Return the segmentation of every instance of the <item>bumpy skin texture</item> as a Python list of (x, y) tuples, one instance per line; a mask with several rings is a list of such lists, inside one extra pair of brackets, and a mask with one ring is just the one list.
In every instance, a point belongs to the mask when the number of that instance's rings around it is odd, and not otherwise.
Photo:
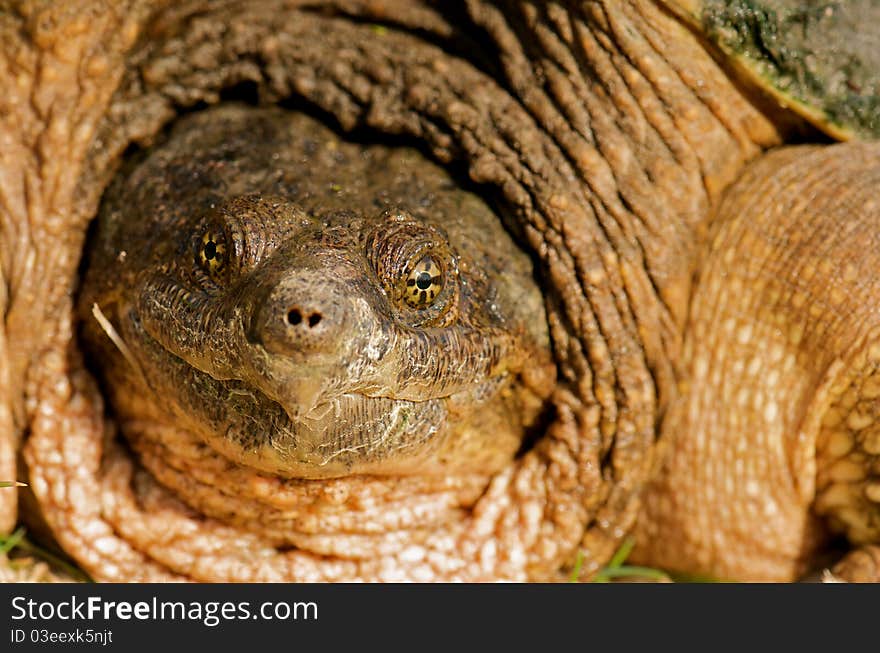
[(673, 402), (663, 425), (671, 440), (660, 474), (649, 484), (637, 532), (638, 541), (653, 543), (646, 559), (674, 568), (709, 570), (722, 577), (770, 580), (803, 575), (832, 530), (859, 544), (877, 542), (880, 511), (877, 496), (876, 373), (880, 351), (873, 298), (879, 290), (873, 270), (880, 206), (874, 196), (880, 173), (877, 145), (784, 148), (769, 154), (750, 167), (724, 198), (711, 232), (711, 245), (695, 289), (683, 355), (690, 367), (684, 392)]
[[(662, 7), (646, 1), (440, 5), (341, 1), (324, 3), (274, 2), (93, 3), (74, 14), (51, 2), (15, 2), (0, 17), (0, 79), (3, 83), (0, 206), (4, 302), (2, 456), (8, 474), (20, 446), (37, 506), (58, 542), (99, 580), (557, 579), (581, 550), (586, 578), (601, 565), (633, 526), (645, 494), (640, 557), (681, 569), (749, 578), (784, 579), (797, 575), (824, 532), (810, 517), (816, 488), (827, 488), (855, 509), (855, 517), (826, 499), (830, 523), (862, 532), (872, 441), (858, 419), (822, 450), (817, 427), (826, 413), (849, 414), (871, 392), (861, 380), (853, 404), (841, 380), (868, 374), (870, 343), (859, 335), (871, 325), (850, 313), (820, 323), (841, 328), (828, 342), (804, 337), (777, 361), (772, 342), (785, 328), (761, 328), (752, 303), (777, 306), (787, 325), (798, 325), (805, 306), (832, 306), (834, 289), (870, 291), (866, 276), (834, 273), (858, 252), (859, 265), (870, 266), (874, 252), (851, 244), (873, 233), (876, 210), (862, 200), (846, 223), (856, 239), (827, 251), (822, 229), (841, 224), (842, 209), (814, 211), (800, 182), (774, 183), (778, 170), (796, 180), (819, 168), (846, 171), (847, 185), (877, 169), (877, 146), (838, 146), (803, 155), (760, 155), (784, 140), (776, 110), (729, 77), (697, 34)], [(491, 480), (470, 475), (338, 478), (308, 482), (294, 493), (282, 479), (232, 471), (194, 448), (192, 475), (225, 475), (252, 495), (300, 510), (303, 494), (335, 518), (301, 516), (303, 538), (293, 551), (247, 526), (247, 512), (210, 520), (180, 502), (119, 445), (74, 343), (71, 299), (84, 230), (128, 143), (147, 143), (182, 109), (221, 100), (223, 88), (251, 82), (265, 103), (293, 97), (330, 114), (345, 130), (357, 127), (416, 138), (441, 162), (458, 162), (503, 207), (512, 232), (536, 260), (559, 379), (550, 398), (553, 420), (537, 440)], [(808, 304), (763, 297), (761, 287), (728, 287), (731, 315), (752, 325), (747, 337), (711, 322), (711, 294), (731, 277), (713, 266), (741, 271), (775, 261), (757, 237), (707, 238), (712, 216), (746, 198), (778, 195), (801, 208), (778, 214), (778, 229), (806, 227), (781, 278), (810, 279)], [(799, 387), (771, 403), (732, 405), (737, 392), (758, 396), (756, 381), (782, 380), (788, 355), (821, 360)], [(765, 547), (761, 531), (778, 523), (762, 497), (778, 497), (774, 505), (804, 526)], [(754, 350), (762, 376), (734, 351), (739, 336)], [(835, 471), (834, 456), (856, 463), (863, 480)], [(688, 383), (703, 372), (705, 350), (715, 359), (706, 384)], [(755, 431), (734, 423), (734, 415), (766, 421)], [(833, 204), (842, 198), (817, 180), (816, 192)], [(799, 274), (798, 261), (816, 260), (814, 276)], [(7, 492), (6, 525), (15, 519)], [(735, 215), (718, 224), (737, 226)]]

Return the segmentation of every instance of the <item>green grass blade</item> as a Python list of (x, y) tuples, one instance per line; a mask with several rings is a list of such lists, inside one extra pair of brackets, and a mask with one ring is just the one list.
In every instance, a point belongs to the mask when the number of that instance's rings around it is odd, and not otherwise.
[(613, 568), (609, 566), (601, 569), (593, 580), (593, 582), (608, 582), (614, 578), (635, 577), (639, 577), (652, 580), (669, 580), (669, 576), (664, 572), (660, 570), (647, 567), (635, 566), (618, 566)]
[(25, 527), (20, 527), (8, 536), (0, 536), (0, 554), (6, 555), (14, 551), (26, 554), (41, 560), (74, 579), (84, 582), (93, 582), (86, 574), (69, 561), (30, 541), (25, 537), (26, 531)]
[(627, 537), (612, 557), (607, 566), (607, 568), (620, 568), (629, 556), (635, 544), (635, 538), (631, 537)]
[(573, 583), (577, 583), (579, 580), (584, 560), (583, 551), (579, 549), (577, 555), (573, 569), (569, 578), (569, 582)]
[(87, 574), (65, 559), (31, 542), (24, 537), (17, 545), (18, 550), (28, 553), (43, 560), (68, 575), (73, 579), (83, 582), (94, 582)]
[(7, 554), (14, 548), (19, 545), (23, 539), (25, 534), (25, 528), (20, 527), (8, 536), (0, 536), (0, 554)]

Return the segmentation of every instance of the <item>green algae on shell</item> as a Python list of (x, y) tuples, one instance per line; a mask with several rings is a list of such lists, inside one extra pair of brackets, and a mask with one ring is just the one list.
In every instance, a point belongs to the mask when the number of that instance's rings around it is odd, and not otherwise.
[(880, 0), (850, 0), (833, 2), (810, 0), (665, 0), (675, 13), (683, 17), (721, 51), (735, 71), (773, 96), (783, 109), (791, 109), (834, 138), (841, 140), (872, 140), (880, 138)]

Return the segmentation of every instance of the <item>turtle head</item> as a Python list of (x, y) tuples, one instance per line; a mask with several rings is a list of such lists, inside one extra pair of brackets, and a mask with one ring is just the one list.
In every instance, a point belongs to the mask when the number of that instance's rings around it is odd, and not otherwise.
[[(167, 142), (132, 163), (105, 194), (80, 303), (85, 338), (124, 433), (134, 442), (161, 439), (167, 449), (170, 432), (201, 442), (238, 464), (289, 478), (326, 478), (359, 473), (377, 474), (493, 472), (505, 466), (520, 448), (527, 430), (539, 419), (555, 379), (543, 302), (529, 258), (515, 246), (494, 212), (477, 196), (456, 186), (444, 171), (411, 150), (344, 144), (317, 124), (283, 114), (225, 109), (189, 121), (212, 121), (199, 129), (180, 127)], [(90, 316), (93, 303), (107, 317), (104, 330)]]
[[(500, 260), (491, 265), (462, 254), (438, 225), (418, 219), (401, 208), (363, 217), (341, 210), (312, 218), (284, 198), (245, 196), (231, 199), (188, 224), (161, 264), (148, 266), (140, 273), (126, 308), (118, 312), (122, 337), (137, 355), (147, 381), (194, 433), (234, 460), (272, 473), (302, 477), (322, 477), (351, 473), (405, 472), (411, 469), (487, 468), (505, 463), (519, 446), (524, 427), (533, 421), (552, 372), (547, 349), (504, 306), (505, 269)], [(543, 376), (546, 382), (522, 384)]]

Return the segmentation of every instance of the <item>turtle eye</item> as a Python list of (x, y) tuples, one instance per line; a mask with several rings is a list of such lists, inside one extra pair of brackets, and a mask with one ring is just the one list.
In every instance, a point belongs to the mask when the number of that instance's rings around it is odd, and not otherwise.
[(404, 298), (407, 304), (414, 308), (424, 308), (430, 306), (441, 292), (444, 286), (444, 273), (438, 261), (433, 257), (429, 255), (421, 258), (408, 272), (406, 278), (406, 288)]
[(207, 274), (215, 280), (219, 278), (227, 262), (227, 251), (225, 235), (221, 230), (210, 229), (203, 234), (200, 242), (198, 255), (200, 264)]

